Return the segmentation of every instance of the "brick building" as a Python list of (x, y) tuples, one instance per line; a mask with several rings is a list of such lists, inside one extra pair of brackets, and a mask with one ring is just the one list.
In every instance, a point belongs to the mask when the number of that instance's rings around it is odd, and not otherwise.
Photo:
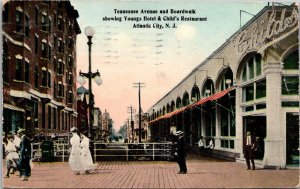
[(76, 125), (77, 110), (75, 97), (76, 91), (76, 40), (77, 36), (81, 31), (76, 19), (80, 16), (69, 1), (9, 1), (3, 5), (2, 12), (3, 20), (2, 24), (3, 30), (3, 105), (4, 124), (3, 129), (7, 132), (14, 132), (19, 128), (26, 128), (30, 133), (43, 132), (47, 135), (54, 133), (67, 133), (72, 126)]

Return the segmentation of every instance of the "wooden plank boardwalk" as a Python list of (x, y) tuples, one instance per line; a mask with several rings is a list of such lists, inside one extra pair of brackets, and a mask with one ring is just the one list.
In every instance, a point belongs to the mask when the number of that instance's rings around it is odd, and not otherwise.
[(60, 162), (48, 163), (34, 163), (34, 168), (31, 176), (28, 181), (20, 181), (17, 175), (13, 175), (9, 178), (5, 178), (3, 182), (5, 188), (294, 188), (299, 187), (299, 170), (269, 170), (265, 169), (251, 170), (245, 170), (246, 166), (241, 163), (220, 161), (209, 158), (200, 158), (196, 159), (187, 159), (188, 174), (177, 174), (178, 170), (178, 166), (176, 162), (162, 161), (139, 161), (119, 162), (115, 161), (109, 162), (99, 162), (99, 166), (97, 170), (89, 174), (73, 175), (67, 163)]

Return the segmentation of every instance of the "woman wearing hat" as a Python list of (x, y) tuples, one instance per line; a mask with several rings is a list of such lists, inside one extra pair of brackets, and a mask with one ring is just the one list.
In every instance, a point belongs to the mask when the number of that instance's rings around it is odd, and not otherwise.
[(80, 138), (78, 134), (77, 135), (77, 130), (74, 126), (72, 129), (71, 127), (72, 138), (70, 139), (70, 143), (72, 147), (69, 159), (69, 165), (74, 172), (74, 174), (79, 175), (80, 173), (83, 169), (81, 161), (80, 152)]

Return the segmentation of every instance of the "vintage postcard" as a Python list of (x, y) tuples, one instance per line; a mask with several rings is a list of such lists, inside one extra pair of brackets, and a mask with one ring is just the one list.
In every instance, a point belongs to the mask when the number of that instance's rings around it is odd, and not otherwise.
[(2, 148), (2, 187), (7, 188), (224, 188), (282, 188), (299, 187), (299, 2), (275, 2), (253, 1), (246, 2), (179, 0), (96, 0), (14, 1), (4, 0), (2, 4), (2, 47), (1, 80)]

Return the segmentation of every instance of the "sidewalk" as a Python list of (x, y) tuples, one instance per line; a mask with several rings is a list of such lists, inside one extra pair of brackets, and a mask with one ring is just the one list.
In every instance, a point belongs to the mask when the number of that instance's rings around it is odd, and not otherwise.
[(299, 187), (299, 170), (268, 170), (264, 169), (252, 170), (246, 170), (244, 164), (233, 162), (228, 162), (217, 160), (210, 158), (193, 158), (189, 157), (187, 161), (188, 174), (177, 174), (178, 170), (178, 166), (176, 162), (163, 161), (155, 162), (151, 161), (107, 162), (99, 162), (99, 166), (97, 170), (89, 174), (73, 175), (67, 163), (60, 162), (48, 163), (34, 163), (34, 168), (31, 176), (28, 181), (20, 181), (17, 175), (13, 175), (9, 178), (4, 178), (4, 188), (96, 188), (292, 188)]

